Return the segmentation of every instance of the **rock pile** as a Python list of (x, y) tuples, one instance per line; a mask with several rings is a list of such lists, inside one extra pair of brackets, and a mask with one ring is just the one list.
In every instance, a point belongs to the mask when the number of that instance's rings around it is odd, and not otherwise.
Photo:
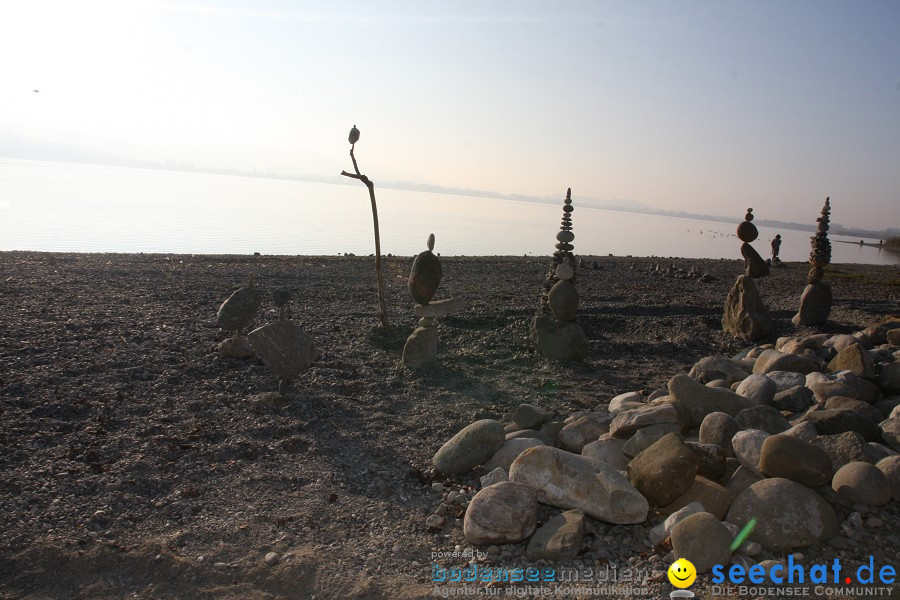
[[(745, 568), (799, 548), (828, 544), (836, 548), (859, 536), (860, 511), (900, 500), (900, 348), (896, 343), (900, 322), (892, 321), (851, 335), (823, 335), (779, 339), (776, 344), (749, 348), (733, 357), (707, 357), (697, 362), (688, 375), (674, 375), (666, 388), (645, 396), (633, 391), (610, 399), (607, 410), (583, 411), (559, 418), (539, 406), (519, 405), (508, 424), (486, 418), (464, 428), (438, 450), (433, 459), (435, 472), (459, 477), (482, 465), (481, 488), (446, 492), (436, 513), (427, 519), (431, 531), (439, 531), (453, 518), (461, 519), (467, 542), (479, 546), (527, 543), (526, 558), (531, 561), (572, 559), (584, 549), (587, 536), (603, 524), (655, 524), (644, 543), (669, 562), (686, 557), (702, 572), (730, 561)], [(739, 531), (755, 517), (757, 525), (733, 556), (730, 546)], [(444, 483), (433, 484), (444, 493)]]
[(583, 359), (587, 355), (588, 341), (583, 329), (575, 321), (579, 299), (575, 281), (576, 277), (573, 240), (575, 236), (572, 232), (571, 215), (573, 211), (571, 195), (571, 188), (569, 188), (564, 202), (561, 228), (556, 237), (557, 243), (543, 286), (538, 311), (531, 324), (531, 337), (538, 351), (547, 358), (566, 361)]
[(722, 324), (724, 331), (744, 340), (751, 341), (771, 333), (772, 329), (771, 317), (763, 303), (753, 279), (769, 275), (769, 266), (749, 243), (758, 238), (758, 231), (753, 222), (752, 208), (748, 208), (744, 220), (737, 228), (737, 235), (742, 242), (741, 253), (745, 260), (745, 274), (738, 277), (734, 285), (727, 296)]
[(458, 312), (465, 306), (462, 299), (452, 298), (431, 302), (442, 278), (442, 267), (439, 259), (433, 252), (435, 241), (435, 235), (430, 233), (427, 243), (427, 250), (419, 254), (414, 260), (408, 280), (408, 288), (411, 296), (417, 303), (413, 313), (420, 318), (419, 325), (408, 338), (405, 344), (402, 357), (403, 364), (407, 367), (415, 369), (431, 364), (437, 357), (437, 331), (434, 325), (434, 318)]
[(829, 316), (832, 304), (832, 294), (831, 287), (822, 281), (824, 274), (824, 267), (830, 263), (831, 253), (831, 246), (827, 236), (830, 218), (830, 198), (827, 197), (820, 215), (817, 219), (818, 225), (816, 235), (810, 238), (812, 247), (809, 260), (811, 267), (808, 273), (807, 284), (801, 296), (799, 311), (791, 320), (796, 325), (816, 325), (825, 323)]

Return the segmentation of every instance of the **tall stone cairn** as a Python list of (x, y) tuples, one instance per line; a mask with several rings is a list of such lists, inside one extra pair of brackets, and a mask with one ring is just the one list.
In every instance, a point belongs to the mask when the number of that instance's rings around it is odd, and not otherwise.
[(807, 284), (801, 296), (800, 306), (797, 314), (791, 319), (795, 325), (817, 325), (824, 324), (828, 319), (833, 300), (830, 286), (822, 281), (824, 274), (824, 267), (830, 263), (831, 253), (831, 245), (827, 235), (830, 219), (830, 198), (827, 197), (818, 220), (817, 234), (811, 238), (811, 249), (809, 261), (811, 266), (807, 278)]
[(831, 253), (831, 245), (827, 235), (829, 229), (830, 215), (830, 197), (826, 197), (824, 205), (821, 211), (821, 215), (817, 219), (818, 225), (816, 234), (811, 238), (811, 251), (809, 261), (811, 265), (807, 280), (809, 284), (821, 283), (824, 273), (824, 267), (830, 263)]
[(771, 318), (763, 302), (753, 279), (763, 277), (769, 274), (769, 266), (749, 243), (758, 238), (758, 231), (753, 222), (752, 208), (748, 208), (744, 220), (737, 228), (737, 235), (742, 242), (741, 253), (745, 260), (745, 274), (739, 276), (727, 296), (722, 324), (723, 330), (741, 340), (750, 341), (763, 337), (771, 333), (773, 328)]
[(568, 188), (564, 202), (561, 228), (556, 237), (557, 243), (542, 289), (539, 307), (530, 327), (531, 337), (538, 351), (547, 358), (564, 361), (581, 360), (587, 355), (588, 341), (583, 329), (575, 321), (579, 299), (575, 284), (575, 274), (573, 248), (574, 235), (572, 231), (571, 214), (573, 210), (571, 196), (571, 188)]
[(567, 278), (574, 286), (575, 280), (573, 242), (575, 237), (572, 231), (572, 222), (571, 215), (574, 210), (571, 197), (571, 188), (568, 188), (563, 208), (563, 214), (560, 231), (556, 235), (557, 242), (547, 274), (543, 285), (539, 307), (538, 314), (551, 314), (549, 303), (549, 292), (560, 279), (558, 272), (560, 264), (565, 264), (569, 267), (561, 269), (566, 273), (571, 269), (571, 276)]

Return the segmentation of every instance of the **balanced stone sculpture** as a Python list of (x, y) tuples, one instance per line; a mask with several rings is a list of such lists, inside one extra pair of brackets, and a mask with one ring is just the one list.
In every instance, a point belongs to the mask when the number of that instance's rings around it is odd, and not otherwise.
[(538, 311), (531, 324), (531, 337), (538, 351), (547, 358), (558, 360), (581, 360), (587, 355), (588, 341), (583, 329), (575, 321), (579, 299), (575, 282), (575, 265), (571, 215), (573, 211), (571, 195), (571, 188), (569, 188), (564, 202), (561, 228), (556, 237), (557, 243), (543, 286)]
[(811, 251), (809, 261), (811, 267), (808, 273), (807, 285), (802, 293), (798, 313), (791, 319), (795, 325), (815, 325), (824, 324), (828, 319), (832, 305), (832, 291), (830, 286), (822, 281), (824, 274), (824, 267), (830, 263), (831, 253), (831, 246), (827, 236), (830, 219), (830, 198), (827, 197), (820, 215), (817, 219), (818, 224), (816, 236), (811, 237)]
[(404, 366), (415, 369), (428, 365), (437, 358), (437, 332), (434, 326), (434, 318), (454, 313), (462, 309), (464, 304), (462, 299), (453, 298), (431, 302), (442, 278), (442, 267), (439, 259), (433, 252), (436, 237), (431, 233), (427, 241), (427, 250), (419, 254), (414, 260), (408, 280), (408, 288), (411, 296), (417, 304), (413, 313), (420, 318), (419, 325), (408, 338), (404, 347), (402, 359)]
[(278, 290), (273, 295), (280, 312), (279, 320), (256, 329), (248, 335), (249, 341), (269, 371), (279, 380), (279, 393), (283, 396), (290, 387), (290, 381), (298, 376), (310, 366), (318, 355), (312, 337), (300, 327), (284, 318), (284, 308), (290, 298), (290, 293), (285, 290)]
[(218, 349), (221, 355), (228, 358), (249, 358), (255, 353), (242, 332), (252, 323), (258, 312), (262, 302), (262, 296), (254, 284), (254, 277), (251, 272), (248, 285), (237, 290), (222, 303), (217, 311), (216, 326), (234, 333), (233, 337), (226, 339), (219, 345)]
[(727, 296), (722, 324), (724, 331), (746, 341), (754, 340), (772, 333), (772, 320), (763, 303), (756, 285), (753, 280), (769, 274), (769, 268), (767, 264), (750, 244), (758, 237), (758, 231), (753, 222), (752, 208), (748, 208), (744, 221), (737, 227), (737, 235), (742, 242), (741, 253), (745, 260), (745, 274), (739, 276)]

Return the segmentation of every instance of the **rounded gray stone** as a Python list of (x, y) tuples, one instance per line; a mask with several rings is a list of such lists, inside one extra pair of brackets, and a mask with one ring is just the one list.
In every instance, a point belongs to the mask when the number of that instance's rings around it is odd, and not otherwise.
[(501, 447), (505, 440), (504, 426), (495, 420), (484, 419), (471, 424), (464, 428), (444, 444), (433, 457), (433, 464), (438, 471), (448, 475), (455, 475), (467, 472), (476, 466), (482, 464), (487, 460)]
[(799, 483), (782, 478), (767, 478), (752, 484), (736, 498), (729, 511), (726, 520), (742, 528), (754, 517), (758, 523), (749, 538), (758, 542), (771, 552), (783, 552), (825, 542), (838, 532), (838, 521), (834, 510), (828, 502), (815, 492)]

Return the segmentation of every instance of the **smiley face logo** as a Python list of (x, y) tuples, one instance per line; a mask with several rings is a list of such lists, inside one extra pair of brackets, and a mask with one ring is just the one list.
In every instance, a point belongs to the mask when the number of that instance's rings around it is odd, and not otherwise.
[(681, 558), (674, 562), (668, 569), (668, 578), (671, 584), (678, 588), (686, 588), (693, 584), (696, 578), (697, 573), (693, 564), (688, 560)]

